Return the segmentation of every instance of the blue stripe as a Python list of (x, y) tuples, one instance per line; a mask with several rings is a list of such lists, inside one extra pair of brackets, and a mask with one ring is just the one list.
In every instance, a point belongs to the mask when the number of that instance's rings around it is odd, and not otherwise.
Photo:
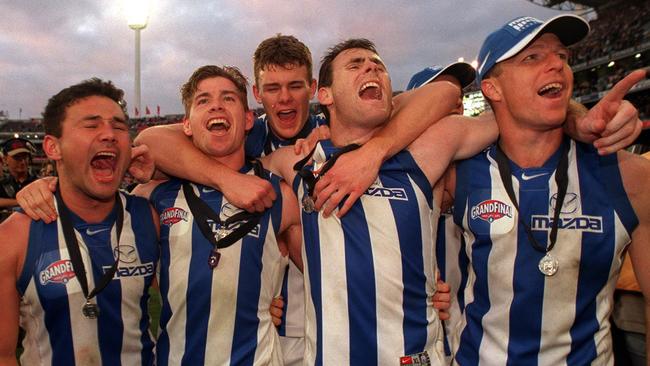
[[(212, 280), (212, 271), (208, 266), (207, 261), (213, 245), (204, 237), (193, 216), (192, 230), (191, 257), (189, 262), (188, 275), (188, 287), (186, 293), (186, 322), (185, 333), (186, 337), (185, 350), (182, 360), (182, 364), (193, 365), (205, 364), (205, 360), (208, 320), (207, 314), (211, 314)], [(209, 198), (204, 195), (200, 188), (200, 198), (216, 212), (220, 211), (222, 203), (222, 195), (217, 191), (208, 192)]]
[(284, 272), (282, 285), (281, 292), (281, 296), (284, 298), (285, 308), (282, 314), (281, 320), (281, 324), (277, 328), (278, 334), (281, 336), (286, 336), (286, 330), (287, 312), (286, 305), (289, 301), (288, 282), (289, 270), (289, 266), (286, 266)]
[[(467, 365), (477, 365), (479, 360), (478, 352), (483, 335), (482, 319), (490, 308), (488, 279), (488, 259), (492, 246), (492, 242), (489, 236), (476, 234), (475, 242), (465, 244), (472, 246), (472, 261), (476, 279), (472, 290), (474, 294), (474, 301), (465, 307), (465, 316), (468, 322), (461, 334), (459, 348), (455, 357), (460, 364)], [(470, 198), (468, 194), (471, 188), (471, 184), (474, 180), (487, 183), (485, 188), (477, 192), (472, 197), (472, 201), (477, 203), (491, 198), (490, 185), (491, 179), (489, 169), (489, 163), (485, 162), (487, 156), (483, 153), (470, 160), (457, 163), (457, 187), (456, 191), (454, 219), (456, 223), (462, 225), (463, 216), (470, 214), (465, 211)], [(486, 233), (485, 228), (481, 232)], [(487, 232), (489, 235), (489, 225)]]
[[(529, 181), (521, 180), (519, 190), (519, 206), (525, 210), (516, 214), (518, 228), (515, 259), (512, 279), (514, 291), (509, 313), (509, 338), (513, 340), (508, 342), (507, 359), (507, 365), (536, 365), (540, 349), (545, 276), (538, 270), (538, 264), (545, 253), (535, 249), (528, 238), (526, 229), (522, 223), (533, 215), (549, 215), (549, 188), (547, 179), (536, 179)], [(533, 231), (534, 238), (540, 246), (547, 247), (548, 231)], [(516, 177), (510, 177), (514, 181)], [(527, 315), (522, 317), (522, 313)]]
[[(52, 351), (52, 365), (75, 365), (72, 332), (70, 325), (69, 303), (65, 284), (49, 284), (45, 287), (41, 286), (37, 292), (44, 314), (44, 323), (49, 335), (50, 347)], [(57, 223), (52, 223), (46, 225), (39, 221), (32, 225), (38, 225), (43, 227), (42, 233), (43, 237), (29, 236), (29, 247), (42, 248), (37, 265), (41, 266), (45, 266), (59, 259), (58, 250)], [(44, 268), (34, 271), (33, 280), (35, 284), (39, 284), (38, 270)], [(76, 276), (69, 281), (77, 281)], [(47, 298), (43, 295), (46, 290)]]
[(351, 365), (377, 364), (377, 331), (375, 278), (371, 244), (365, 213), (360, 201), (357, 201), (352, 209), (341, 221), (344, 237), (348, 303), (349, 325), (349, 352)]
[[(404, 316), (403, 320), (404, 350), (405, 354), (415, 354), (425, 350), (427, 338), (427, 299), (426, 284), (427, 278), (424, 270), (422, 224), (422, 218), (419, 214), (418, 202), (415, 190), (409, 181), (409, 177), (415, 181), (428, 186), (424, 191), (430, 206), (432, 188), (428, 185), (428, 181), (419, 168), (413, 165), (395, 170), (389, 177), (380, 174), (383, 186), (404, 188), (409, 199), (408, 201), (390, 200), (400, 245), (402, 272), (402, 282), (404, 286), (403, 297), (403, 310)], [(410, 154), (403, 153), (399, 155), (410, 158)]]
[[(611, 266), (615, 251), (615, 218), (611, 206), (619, 197), (614, 196), (615, 192), (593, 188), (602, 186), (601, 182), (616, 178), (613, 169), (606, 169), (599, 172), (599, 162), (602, 158), (582, 148), (576, 151), (577, 155), (578, 171), (580, 179), (580, 196), (583, 215), (601, 216), (603, 221), (603, 234), (583, 232), (582, 236), (580, 266), (579, 270), (575, 321), (570, 331), (572, 339), (571, 350), (567, 358), (568, 364), (582, 364), (591, 362), (597, 355), (596, 343), (593, 336), (600, 327), (596, 313), (596, 305), (597, 295), (607, 283)], [(603, 181), (603, 173), (608, 175)], [(596, 172), (602, 173), (595, 177)]]
[(40, 221), (30, 221), (30, 232), (29, 233), (30, 243), (27, 248), (27, 251), (22, 271), (17, 282), (17, 289), (21, 295), (24, 295), (31, 279), (34, 274), (34, 268), (41, 253), (42, 249), (41, 244), (37, 245), (31, 245), (31, 238), (45, 238), (49, 236), (44, 231), (49, 230), (50, 237), (57, 238), (57, 223), (45, 224)]

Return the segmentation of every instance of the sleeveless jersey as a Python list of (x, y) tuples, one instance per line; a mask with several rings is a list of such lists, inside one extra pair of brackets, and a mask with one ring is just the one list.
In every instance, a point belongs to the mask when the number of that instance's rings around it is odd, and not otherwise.
[[(282, 363), (278, 335), (272, 323), (269, 311), (271, 301), (279, 292), (287, 258), (281, 256), (275, 237), (280, 227), (282, 208), (279, 180), (275, 176), (271, 181), (279, 198), (274, 201), (274, 205), (264, 213), (258, 224), (245, 236), (230, 246), (219, 250), (221, 256), (217, 268), (211, 269), (208, 264), (208, 258), (213, 246), (204, 236), (195, 222), (182, 189), (183, 180), (173, 179), (156, 187), (151, 196), (152, 202), (160, 214), (161, 232), (161, 257), (159, 281), (162, 301), (160, 328), (156, 351), (158, 365), (273, 365)], [(204, 185), (190, 184), (196, 195), (218, 213), (222, 221), (241, 211), (226, 200), (220, 192)], [(219, 229), (219, 224), (209, 221), (212, 231)], [(242, 173), (253, 173), (249, 166), (242, 169)]]
[(624, 251), (630, 240), (630, 234), (638, 223), (623, 187), (616, 154), (600, 157), (592, 146), (566, 140), (563, 144), (569, 144), (568, 189), (561, 207), (556, 244), (549, 253), (559, 261), (559, 268), (553, 276), (545, 276), (538, 268), (538, 263), (545, 254), (531, 246), (521, 220), (529, 225), (536, 240), (543, 248), (548, 245), (558, 191), (554, 176), (562, 147), (540, 168), (521, 169), (511, 162), (513, 187), (520, 209), (518, 213), (503, 187), (495, 157), (495, 146), (469, 160), (458, 163), (458, 171), (454, 220), (465, 229), (466, 250), (470, 263), (467, 276), (464, 316), (455, 335), (459, 338), (456, 359), (462, 365), (488, 364), (501, 365), (558, 365), (613, 364), (609, 317), (612, 309), (612, 296), (621, 265)]
[(453, 206), (441, 214), (438, 223), (436, 239), (436, 257), (438, 269), (440, 273), (440, 279), (450, 286), (450, 299), (452, 299), (448, 312), (451, 318), (443, 322), (444, 327), (445, 343), (444, 348), (446, 357), (451, 359), (451, 351), (453, 348), (451, 335), (461, 317), (464, 304), (458, 290), (465, 287), (462, 282), (466, 277), (460, 269), (466, 269), (467, 260), (463, 252), (464, 248), (464, 242), (462, 242), (462, 231), (455, 223), (453, 219)]
[[(431, 301), (435, 288), (435, 228), (433, 224), (439, 215), (439, 210), (433, 204), (432, 187), (409, 153), (402, 151), (382, 165), (377, 181), (372, 185), (343, 218), (325, 218), (317, 212), (308, 213), (303, 210), (302, 219), (304, 239), (303, 256), (305, 280), (308, 293), (306, 311), (306, 363), (320, 365), (350, 365), (399, 364), (401, 357), (427, 351), (433, 365), (444, 363), (441, 325)], [(320, 168), (325, 160), (338, 150), (328, 139), (318, 144), (313, 157), (314, 163), (309, 169)], [(298, 197), (302, 199), (306, 192), (304, 180), (297, 175), (293, 185)]]
[(125, 208), (123, 226), (118, 249), (115, 224), (117, 215), (114, 209), (104, 221), (96, 224), (88, 224), (72, 213), (71, 217), (86, 272), (89, 291), (93, 289), (105, 273), (114, 263), (119, 250), (119, 264), (113, 279), (93, 300), (99, 307), (100, 313), (97, 319), (87, 319), (82, 314), (82, 308), (86, 301), (74, 271), (66, 245), (60, 221), (46, 224), (41, 221), (33, 221), (30, 226), (28, 248), (23, 270), (16, 285), (21, 295), (20, 310), (20, 324), (26, 331), (21, 358), (22, 365), (153, 365), (153, 339), (149, 332), (149, 319), (147, 310), (148, 290), (153, 279), (159, 255), (157, 235), (151, 217), (151, 208), (145, 199), (124, 194), (119, 194)]
[(268, 118), (266, 114), (263, 114), (254, 121), (253, 127), (248, 134), (246, 138), (245, 146), (246, 156), (258, 157), (267, 155), (281, 147), (294, 145), (297, 139), (302, 138), (306, 138), (314, 128), (328, 124), (323, 114), (316, 115), (310, 114), (308, 120), (298, 134), (293, 139), (284, 139), (275, 135), (268, 123)]
[[(280, 336), (297, 337), (304, 337), (304, 285), (302, 272), (290, 261), (285, 274), (281, 294), (284, 300), (284, 309), (282, 317), (282, 322), (278, 329)], [(245, 146), (247, 156), (258, 157), (267, 155), (281, 147), (293, 145), (297, 139), (307, 137), (314, 128), (328, 124), (323, 114), (316, 115), (310, 114), (306, 123), (297, 136), (288, 140), (280, 138), (274, 134), (268, 123), (268, 116), (265, 114), (256, 119), (253, 127), (247, 136)]]

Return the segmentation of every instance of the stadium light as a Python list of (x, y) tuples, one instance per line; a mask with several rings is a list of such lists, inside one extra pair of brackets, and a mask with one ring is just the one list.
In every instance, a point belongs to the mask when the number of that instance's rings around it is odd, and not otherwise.
[(464, 62), (465, 61), (464, 57), (459, 57), (458, 60), (458, 62)]
[(135, 64), (134, 87), (134, 107), (137, 108), (138, 114), (142, 112), (141, 105), (141, 91), (140, 72), (141, 68), (140, 61), (140, 47), (141, 39), (140, 34), (142, 29), (146, 28), (148, 20), (149, 8), (149, 0), (131, 0), (125, 2), (128, 26), (135, 31)]
[(615, 64), (615, 62), (614, 61), (610, 61), (607, 66), (609, 68), (613, 67)]
[(636, 59), (639, 59), (641, 57), (641, 53), (637, 53), (635, 56)]

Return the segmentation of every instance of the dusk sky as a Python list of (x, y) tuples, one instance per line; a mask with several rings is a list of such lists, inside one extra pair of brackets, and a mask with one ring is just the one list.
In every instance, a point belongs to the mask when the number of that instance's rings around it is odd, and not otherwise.
[[(523, 0), (334, 0), (324, 1), (250, 0), (192, 1), (152, 0), (148, 27), (142, 31), (142, 108), (148, 106), (153, 113), (159, 104), (162, 114), (183, 113), (178, 90), (194, 69), (205, 64), (236, 65), (252, 80), (252, 54), (260, 41), (277, 33), (294, 35), (310, 47), (314, 58), (314, 73), (317, 74), (320, 59), (327, 48), (344, 39), (363, 37), (374, 41), (391, 74), (394, 90), (403, 90), (411, 75), (429, 65), (450, 63), (461, 57), (470, 62), (475, 58), (481, 43), (487, 34), (512, 18), (522, 15), (530, 15), (544, 20), (560, 13)], [(18, 1), (0, 0), (0, 91), (0, 110), (9, 111), (10, 118), (17, 119), (22, 108), (21, 118), (39, 117), (48, 98), (62, 88), (94, 76), (109, 80), (125, 90), (132, 114), (134, 81), (134, 31), (127, 26), (123, 0), (24, 0)], [(250, 97), (252, 107), (258, 107)]]

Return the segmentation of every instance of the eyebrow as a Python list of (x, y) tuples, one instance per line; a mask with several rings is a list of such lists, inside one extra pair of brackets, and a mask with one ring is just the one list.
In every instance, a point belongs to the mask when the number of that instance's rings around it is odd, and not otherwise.
[(364, 56), (356, 57), (352, 59), (347, 63), (348, 65), (355, 64), (360, 64), (364, 62), (367, 59), (374, 63), (385, 67), (385, 65), (381, 59), (376, 55), (375, 55), (368, 57)]
[[(101, 120), (105, 119), (98, 115), (87, 115), (82, 118), (82, 121), (95, 120), (99, 119)], [(110, 119), (117, 122), (126, 123), (126, 119), (118, 116), (114, 116)]]

